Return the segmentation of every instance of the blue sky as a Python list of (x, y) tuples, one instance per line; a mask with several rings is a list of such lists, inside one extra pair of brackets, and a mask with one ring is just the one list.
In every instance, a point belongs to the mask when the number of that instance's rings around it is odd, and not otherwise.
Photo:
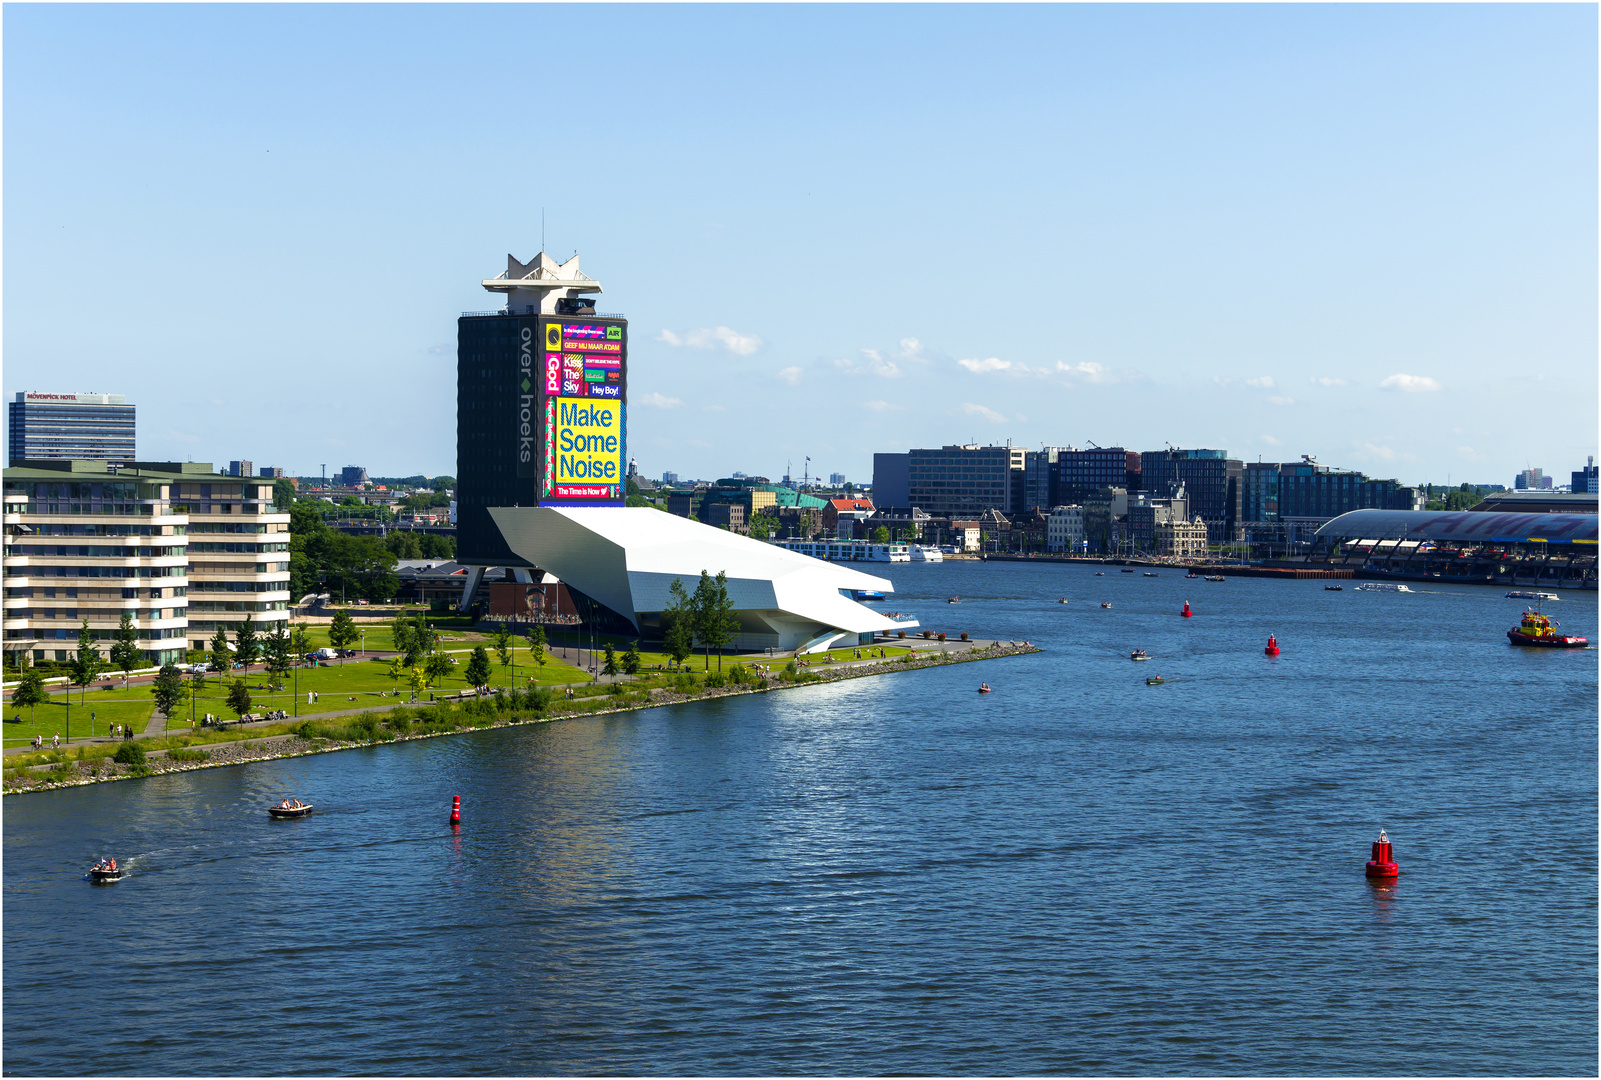
[(782, 474), (787, 461), (868, 481), (872, 453), (955, 442), (1218, 447), (1249, 460), (1317, 458), (1408, 482), (1501, 482), (1531, 463), (1563, 479), (1597, 444), (1597, 15), (1595, 6), (499, 6), (7, 5), (4, 16), (4, 390), (124, 392), (140, 406), (140, 456), (281, 465), (300, 475), (357, 463), (381, 475), (454, 473), (454, 318), (499, 304), (477, 282), (538, 251), (542, 207), (552, 255), (577, 252), (606, 290), (600, 306), (631, 318), (629, 448), (647, 475)]

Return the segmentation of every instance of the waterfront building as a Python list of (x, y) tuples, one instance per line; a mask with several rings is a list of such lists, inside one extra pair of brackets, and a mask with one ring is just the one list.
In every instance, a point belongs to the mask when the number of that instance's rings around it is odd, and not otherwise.
[(10, 404), (8, 463), (17, 465), (25, 461), (50, 459), (130, 462), (135, 458), (136, 408), (117, 394), (27, 392), (19, 392)]
[(1191, 519), (1189, 499), (1181, 482), (1169, 494), (1168, 498), (1155, 498), (1148, 492), (1129, 493), (1128, 497), (1126, 533), (1136, 551), (1150, 551), (1159, 548), (1159, 528), (1176, 522), (1187, 526)]
[(1070, 446), (1057, 449), (1055, 475), (1051, 497), (1054, 503), (1068, 504), (1081, 502), (1085, 497), (1105, 487), (1120, 487), (1127, 491), (1141, 491), (1142, 481), (1141, 455), (1119, 447), (1079, 449)]
[(1064, 505), (1053, 508), (1047, 524), (1047, 550), (1055, 552), (1078, 552), (1083, 550), (1085, 534), (1084, 523), (1084, 507), (1077, 505)]
[(873, 458), (872, 493), (877, 506), (911, 506), (909, 464), (910, 455), (906, 453), (874, 453)]
[(1058, 468), (1060, 449), (1055, 447), (1044, 447), (1038, 451), (1026, 451), (1024, 457), (1023, 498), (1020, 507), (1025, 510), (1052, 507), (1057, 501), (1057, 489), (1059, 485)]
[(1588, 456), (1587, 464), (1583, 469), (1572, 473), (1570, 491), (1576, 494), (1596, 494), (1601, 491), (1601, 471), (1595, 463), (1594, 456)]
[(1276, 462), (1246, 463), (1244, 471), (1244, 493), (1242, 501), (1242, 520), (1248, 523), (1268, 523), (1279, 521), (1279, 484), (1281, 464)]
[(286, 478), (286, 469), (278, 467), (262, 467), (259, 471), (259, 475), (264, 478), (278, 479), (279, 478)]
[(1147, 491), (1164, 492), (1181, 482), (1189, 495), (1191, 512), (1207, 521), (1213, 543), (1227, 543), (1233, 540), (1242, 517), (1243, 462), (1229, 457), (1224, 450), (1168, 448), (1160, 451), (1148, 451), (1140, 454), (1143, 486)]
[(1206, 557), (1208, 550), (1208, 527), (1204, 520), (1197, 516), (1187, 521), (1176, 516), (1160, 522), (1155, 527), (1155, 541), (1157, 554), (1165, 558), (1186, 559), (1198, 559)]
[(289, 516), (272, 510), (270, 485), (249, 485), (212, 470), (211, 464), (42, 460), (23, 462), (4, 471), (5, 548), (4, 649), (36, 660), (65, 661), (75, 652), (80, 623), (86, 618), (97, 640), (109, 642), (126, 610), (140, 633), (138, 646), (152, 665), (181, 659), (186, 648), (204, 648), (220, 622), (231, 632), (252, 612), (262, 634), (287, 617)]
[(1128, 490), (1120, 486), (1107, 486), (1096, 490), (1083, 500), (1084, 537), (1089, 551), (1104, 554), (1113, 553), (1123, 536), (1129, 502)]
[(901, 540), (915, 540), (923, 537), (925, 528), (932, 520), (932, 516), (919, 508), (906, 506), (896, 507), (877, 505), (866, 523), (867, 528), (872, 531), (881, 526), (889, 529), (892, 539)]
[[(508, 297), (500, 312), (464, 312), (458, 322), (457, 560), (468, 569), (461, 604), (471, 608), (478, 582), (492, 565), (508, 569), (514, 583), (535, 584), (550, 574), (565, 587), (584, 625), (599, 632), (659, 636), (673, 579), (693, 589), (702, 571), (725, 572), (741, 628), (734, 647), (815, 650), (846, 639), (854, 643), (903, 626), (842, 595), (841, 590), (893, 591), (891, 583), (770, 546), (734, 533), (736, 509), (746, 519), (757, 511), (800, 509), (817, 498), (778, 490), (760, 478), (734, 477), (700, 494), (699, 506), (676, 491), (668, 496), (670, 512), (624, 505), (627, 319), (596, 311), (590, 298), (602, 286), (579, 271), (578, 255), (559, 265), (542, 253), (525, 265), (509, 255), (506, 273), (481, 284)], [(727, 515), (728, 531), (686, 519), (696, 510)]]
[[(1389, 574), (1404, 580), (1454, 580), (1476, 584), (1597, 589), (1597, 516), (1592, 506), (1590, 512), (1438, 511), (1402, 511), (1362, 509), (1343, 514), (1319, 527), (1307, 558), (1309, 562)], [(1514, 498), (1504, 505), (1519, 505)], [(1531, 499), (1523, 505), (1538, 505)]]
[(1024, 449), (1003, 446), (952, 445), (936, 449), (912, 449), (908, 454), (909, 505), (918, 506), (933, 515), (977, 515), (991, 509), (1007, 514), (1012, 513), (1022, 500)]
[(862, 522), (872, 517), (875, 511), (873, 500), (865, 498), (837, 498), (827, 500), (822, 510), (822, 525), (824, 530), (848, 539), (853, 532), (857, 522)]

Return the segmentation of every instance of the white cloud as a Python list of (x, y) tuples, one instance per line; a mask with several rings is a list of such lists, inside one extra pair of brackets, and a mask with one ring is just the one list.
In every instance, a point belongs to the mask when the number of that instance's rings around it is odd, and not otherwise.
[(1030, 373), (1031, 369), (1018, 362), (992, 357), (987, 358), (966, 358), (958, 360), (958, 364), (971, 372), (978, 374), (993, 372), (1006, 372), (1018, 374), (1025, 374)]
[(1058, 360), (1055, 370), (1071, 378), (1091, 383), (1103, 383), (1119, 381), (1118, 377), (1101, 364), (1093, 362), (1081, 362), (1071, 365)]
[(993, 410), (978, 404), (969, 402), (962, 405), (962, 409), (967, 415), (980, 417), (987, 420), (998, 423), (1007, 423), (1007, 417)]
[(1290, 397), (1275, 395), (1268, 398), (1270, 403), (1280, 406), (1288, 406), (1294, 404), (1294, 399)]
[(1394, 459), (1396, 455), (1394, 450), (1388, 447), (1369, 443), (1361, 443), (1360, 446), (1370, 454), (1384, 460), (1390, 460)]
[(803, 375), (803, 369), (798, 366), (790, 366), (782, 369), (775, 373), (775, 377), (791, 386), (797, 386)]
[(922, 344), (914, 337), (901, 338), (897, 348), (886, 355), (882, 350), (867, 348), (859, 349), (863, 360), (835, 359), (834, 366), (848, 375), (871, 375), (886, 378), (897, 378), (907, 373), (903, 365), (917, 363), (927, 363), (929, 359)]
[(1346, 386), (1350, 384), (1345, 379), (1333, 377), (1312, 377), (1310, 380), (1311, 384), (1325, 387)]
[(905, 406), (895, 405), (883, 400), (870, 400), (862, 403), (862, 407), (870, 411), (881, 413), (891, 411), (901, 411)]
[(1268, 375), (1263, 377), (1249, 378), (1245, 380), (1245, 385), (1256, 388), (1273, 388), (1275, 385), (1274, 379)]
[(1276, 446), (1281, 445), (1281, 440), (1270, 435), (1263, 435), (1260, 440), (1269, 445)]
[(763, 345), (762, 339), (755, 335), (742, 333), (725, 326), (718, 326), (713, 328), (698, 328), (678, 333), (664, 328), (655, 339), (674, 347), (711, 348), (721, 347), (736, 355), (749, 357)]
[(1442, 385), (1437, 381), (1428, 377), (1398, 373), (1390, 376), (1380, 382), (1379, 387), (1411, 393), (1432, 392), (1442, 389)]
[(676, 408), (683, 404), (681, 399), (666, 396), (658, 392), (654, 392), (634, 398), (638, 404), (667, 409)]

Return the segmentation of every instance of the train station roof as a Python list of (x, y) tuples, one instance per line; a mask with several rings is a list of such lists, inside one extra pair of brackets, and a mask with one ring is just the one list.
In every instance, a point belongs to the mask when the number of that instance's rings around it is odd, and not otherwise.
[(1391, 539), (1515, 543), (1597, 544), (1598, 514), (1413, 511), (1362, 509), (1343, 514), (1329, 521), (1317, 530), (1316, 536), (1335, 538)]

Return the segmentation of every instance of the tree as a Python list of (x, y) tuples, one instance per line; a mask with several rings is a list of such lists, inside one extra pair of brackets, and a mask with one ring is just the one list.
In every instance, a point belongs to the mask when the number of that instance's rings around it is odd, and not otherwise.
[(290, 637), (290, 650), (297, 663), (301, 662), (311, 650), (309, 633), (303, 624), (295, 624)]
[(229, 688), (227, 698), (228, 707), (241, 719), (250, 711), (252, 700), (249, 690), (243, 678), (237, 678)]
[(228, 647), (226, 629), (220, 623), (215, 633), (209, 643), (209, 647), (212, 665), (218, 671), (224, 673), (231, 669), (232, 659), (232, 650)]
[(420, 559), (424, 557), (421, 543), (415, 531), (405, 530), (398, 530), (388, 534), (384, 541), (385, 547), (399, 559)]
[(719, 672), (721, 669), (721, 650), (732, 641), (739, 630), (739, 622), (733, 615), (733, 605), (726, 586), (726, 571), (722, 571), (713, 579), (704, 568), (691, 601), (692, 617), (696, 636), (706, 651), (706, 669), (710, 669), (709, 657), (712, 648), (719, 649)]
[(29, 709), (30, 722), (32, 722), (36, 705), (47, 703), (48, 695), (44, 687), (43, 676), (36, 667), (30, 666), (21, 673), (19, 684), (13, 692), (10, 702), (9, 719), (15, 722), (21, 722), (15, 710), (24, 707)]
[(285, 477), (280, 477), (275, 480), (273, 487), (273, 501), (275, 510), (282, 512), (290, 510), (295, 502), (297, 493), (294, 483)]
[(760, 513), (749, 520), (749, 534), (752, 539), (767, 540), (779, 529), (779, 521), (764, 513)]
[(434, 533), (423, 533), (418, 540), (421, 552), (420, 558), (429, 559), (454, 559), (456, 554), (456, 543), (453, 537), (442, 536)]
[(262, 651), (252, 614), (247, 614), (245, 620), (238, 628), (235, 635), (235, 652), (237, 661), (247, 666), (260, 658)]
[(428, 684), (423, 669), (419, 667), (412, 667), (410, 670), (410, 688), (414, 696), (420, 693)]
[(85, 618), (82, 622), (78, 639), (78, 649), (69, 668), (69, 679), (71, 684), (83, 687), (85, 696), (87, 686), (93, 682), (103, 668), (103, 661), (94, 643), (94, 634)]
[(622, 670), (630, 676), (637, 675), (641, 667), (641, 658), (638, 651), (638, 643), (637, 639), (629, 645), (622, 658)]
[(482, 645), (478, 645), (473, 650), (470, 656), (464, 672), (468, 684), (475, 687), (481, 687), (489, 684), (491, 669), (488, 653)]
[(669, 602), (662, 614), (665, 647), (675, 664), (681, 665), (692, 652), (695, 614), (692, 601), (680, 579), (675, 578), (669, 587)]
[(412, 638), (412, 624), (404, 615), (397, 615), (390, 623), (393, 644), (396, 651), (402, 655), (406, 666), (415, 666), (421, 654), (421, 650), (415, 650)]
[(499, 659), (502, 666), (509, 666), (512, 661), (512, 653), (515, 643), (515, 636), (508, 623), (500, 622), (492, 633), (492, 640)]
[(345, 647), (357, 641), (360, 636), (360, 632), (348, 612), (339, 609), (334, 615), (329, 628), (329, 636), (330, 644), (336, 648)]
[(428, 656), (424, 668), (427, 680), (427, 684), (430, 688), (438, 681), (448, 676), (454, 668), (456, 661), (447, 654), (437, 652)]
[(882, 525), (873, 530), (872, 537), (872, 542), (879, 544), (889, 543), (891, 540), (891, 535), (889, 529)]
[(542, 669), (546, 662), (546, 636), (543, 627), (536, 624), (528, 630), (525, 635), (532, 660)]
[(188, 688), (185, 684), (184, 677), (175, 664), (169, 662), (161, 667), (152, 686), (151, 691), (155, 698), (157, 708), (161, 711), (164, 717), (171, 717), (186, 699), (188, 695)]
[(614, 676), (618, 674), (617, 657), (615, 649), (612, 643), (606, 642), (604, 652), (604, 662), (601, 674), (608, 676)]
[(267, 670), (275, 676), (286, 677), (290, 671), (293, 663), (293, 640), (287, 629), (287, 623), (282, 621), (272, 623), (272, 629), (265, 637), (265, 653)]
[(126, 680), (133, 667), (138, 666), (143, 657), (138, 645), (138, 631), (133, 625), (131, 612), (124, 611), (121, 615), (109, 653), (112, 664), (123, 671)]

